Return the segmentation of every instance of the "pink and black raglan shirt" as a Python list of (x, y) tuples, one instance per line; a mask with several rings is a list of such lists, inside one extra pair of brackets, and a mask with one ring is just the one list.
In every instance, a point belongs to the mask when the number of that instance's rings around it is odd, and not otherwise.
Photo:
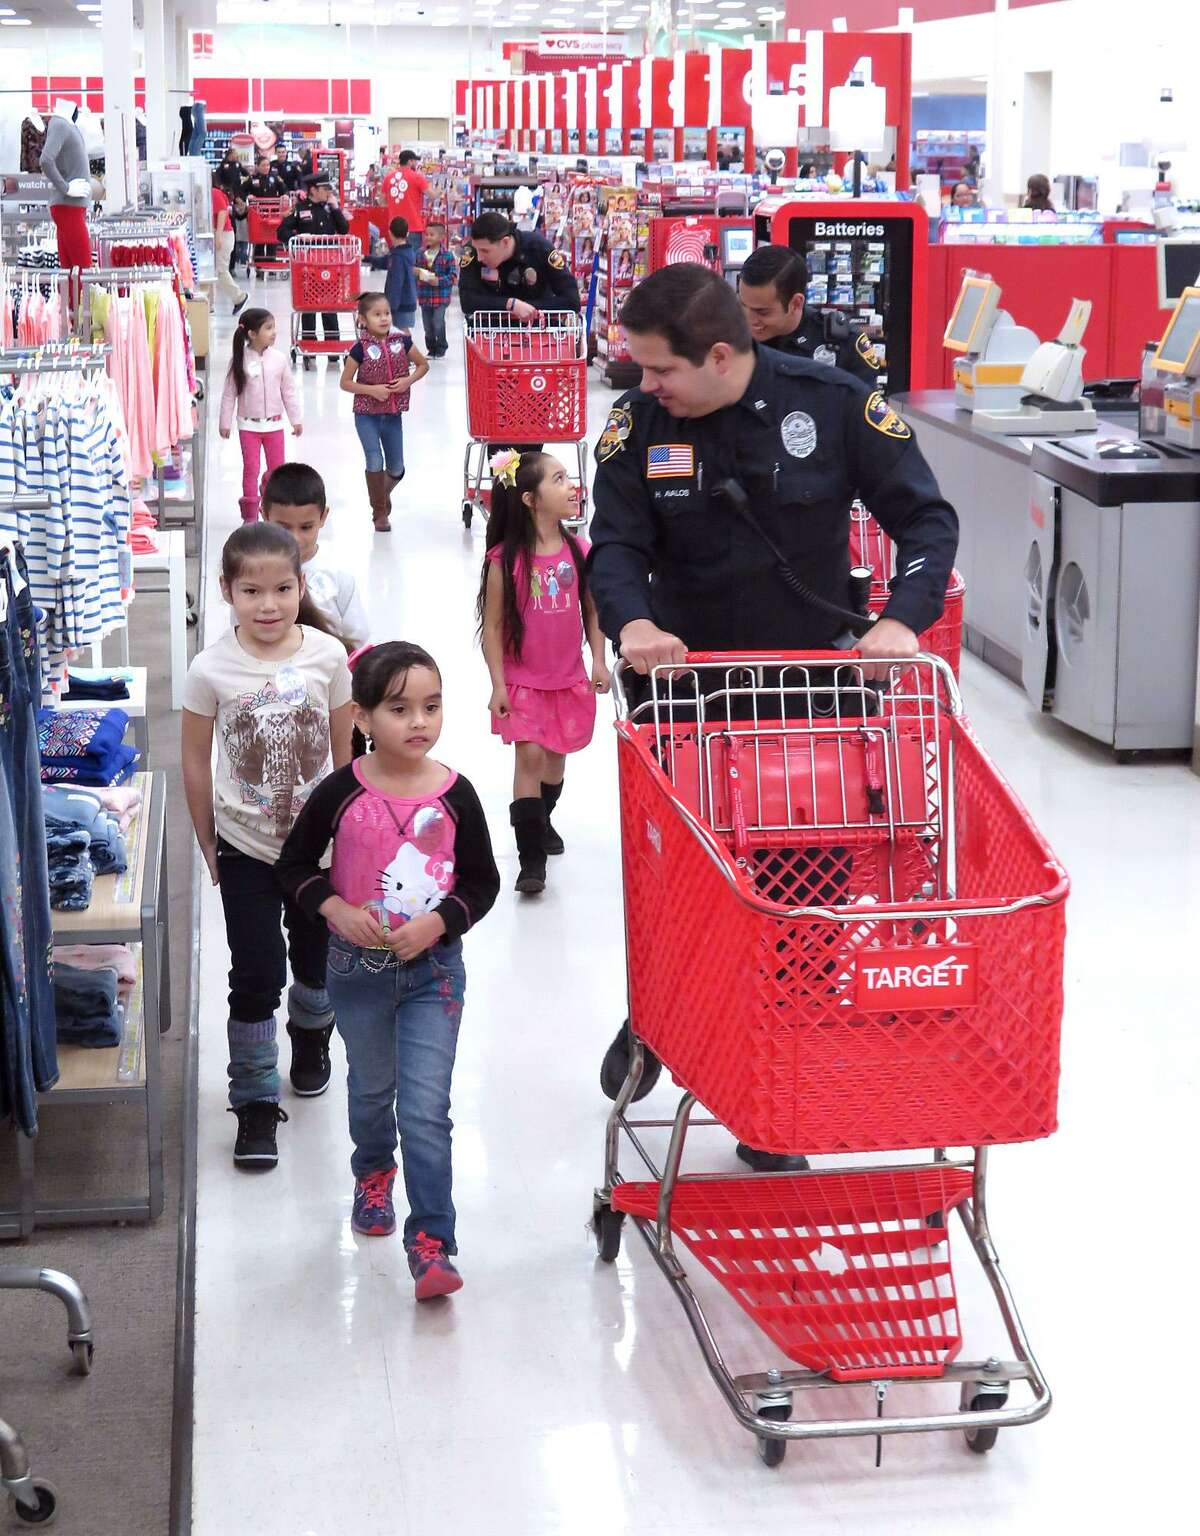
[[(318, 917), (320, 906), (334, 893), (351, 905), (370, 911), (385, 930), (394, 930), (417, 915), (438, 912), (447, 928), (444, 942), (453, 942), (483, 917), (495, 902), (500, 883), (483, 809), (470, 782), (452, 770), (436, 793), (415, 799), (387, 795), (367, 782), (359, 759), (327, 777), (310, 798), (285, 844), (277, 868), (285, 890), (310, 917)], [(325, 870), (320, 864), (331, 841), (333, 845), (332, 868)]]

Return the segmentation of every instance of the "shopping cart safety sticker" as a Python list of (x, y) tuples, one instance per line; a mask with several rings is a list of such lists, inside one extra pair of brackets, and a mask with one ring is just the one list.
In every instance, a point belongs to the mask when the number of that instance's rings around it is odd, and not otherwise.
[(647, 817), (645, 825), (646, 840), (660, 857), (662, 853), (662, 837), (660, 828)]
[(975, 1005), (977, 998), (978, 945), (970, 944), (867, 950), (859, 957), (856, 970), (856, 1006), (863, 1011), (889, 1011), (897, 1008), (920, 1007), (966, 1007)]

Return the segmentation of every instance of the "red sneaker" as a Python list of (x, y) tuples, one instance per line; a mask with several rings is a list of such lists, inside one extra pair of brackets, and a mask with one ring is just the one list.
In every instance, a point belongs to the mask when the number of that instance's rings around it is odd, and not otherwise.
[(442, 1241), (420, 1232), (408, 1252), (409, 1268), (415, 1282), (415, 1294), (418, 1301), (451, 1294), (462, 1288), (463, 1279), (447, 1255)]
[(370, 1174), (356, 1181), (353, 1205), (352, 1228), (356, 1233), (369, 1236), (390, 1235), (396, 1230), (396, 1219), (391, 1190), (398, 1170), (393, 1167)]

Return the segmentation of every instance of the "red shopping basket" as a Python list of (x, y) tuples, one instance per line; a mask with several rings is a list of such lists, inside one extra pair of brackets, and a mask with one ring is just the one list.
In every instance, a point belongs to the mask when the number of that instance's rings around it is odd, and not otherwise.
[(291, 296), (294, 310), (301, 312), (322, 311), (326, 312), (347, 311), (355, 308), (361, 285), (361, 242), (354, 236), (298, 236), (289, 243), (288, 250), (291, 267)]
[(568, 312), (544, 314), (540, 329), (511, 324), (505, 314), (476, 314), (468, 323), (466, 354), (468, 429), (474, 440), (510, 443), (579, 441), (586, 434), (586, 354), (579, 316)]
[[(869, 512), (859, 503), (855, 503), (851, 513), (850, 540), (851, 565), (869, 568), (873, 574), (868, 608), (873, 616), (881, 614), (888, 600), (890, 583), (895, 573), (895, 545)], [(960, 670), (965, 582), (960, 572), (954, 568), (948, 582), (942, 616), (919, 637), (922, 651), (941, 657), (949, 664), (957, 679)]]
[(250, 197), (247, 202), (248, 215), (247, 222), (247, 239), (254, 245), (272, 245), (277, 243), (279, 225), (290, 211), (292, 204), (290, 198), (258, 198)]
[[(937, 708), (939, 663), (909, 662), (877, 706), (862, 683), (847, 696), (834, 689), (832, 658), (696, 658), (669, 683), (673, 693), (618, 724), (623, 858), (631, 1015), (637, 1034), (739, 1140), (771, 1152), (839, 1153), (1015, 1142), (1050, 1134), (1056, 1123), (1067, 877), (961, 715)], [(806, 718), (783, 724), (799, 700)]]

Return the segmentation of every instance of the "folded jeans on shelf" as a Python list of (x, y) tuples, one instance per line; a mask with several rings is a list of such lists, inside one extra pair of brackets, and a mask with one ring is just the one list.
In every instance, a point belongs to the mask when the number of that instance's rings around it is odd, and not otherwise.
[(63, 965), (78, 970), (114, 970), (120, 984), (131, 985), (136, 981), (137, 972), (136, 959), (132, 949), (127, 945), (104, 944), (55, 945), (52, 954), (52, 960), (56, 969)]
[(90, 904), (94, 881), (94, 871), (89, 855), (85, 854), (63, 855), (50, 860), (48, 868), (48, 877), (51, 908), (56, 910), (71, 911), (86, 910)]
[(98, 796), (90, 791), (68, 786), (42, 785), (43, 812), (47, 829), (48, 847), (50, 833), (62, 833), (73, 827), (80, 827), (89, 834), (91, 858), (97, 874), (123, 873), (129, 864), (126, 846), (116, 817), (103, 807)]
[(54, 990), (58, 1038), (60, 1042), (97, 1047), (111, 1047), (120, 1044), (121, 1021), (118, 1003), (118, 979), (116, 971), (111, 969), (79, 969), (69, 965), (55, 965)]

